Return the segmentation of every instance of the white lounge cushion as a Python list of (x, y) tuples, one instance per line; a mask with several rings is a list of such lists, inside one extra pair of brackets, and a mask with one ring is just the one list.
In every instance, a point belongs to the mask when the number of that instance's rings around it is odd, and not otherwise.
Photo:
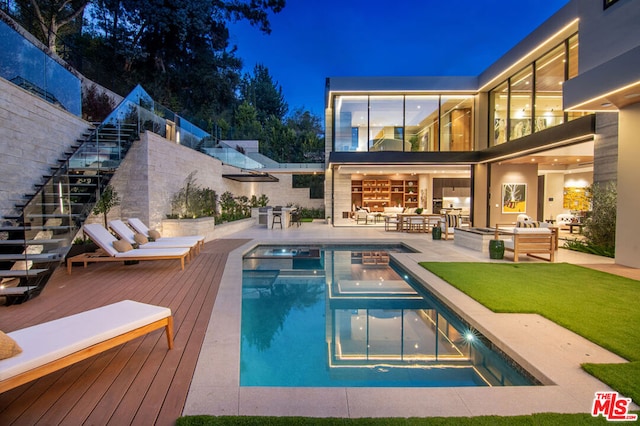
[[(156, 242), (171, 242), (189, 244), (194, 244), (204, 242), (205, 236), (195, 235), (193, 236), (165, 237), (154, 238)], [(144, 235), (148, 237), (151, 237), (150, 233), (151, 231), (140, 219), (136, 218), (129, 218), (128, 222), (135, 231)]]
[(113, 246), (113, 241), (119, 241), (100, 224), (84, 224), (84, 232), (101, 248), (109, 255), (113, 257), (120, 258), (147, 257), (152, 258), (162, 256), (178, 256), (188, 254), (191, 248), (171, 247), (148, 249), (136, 249), (121, 253), (116, 250)]
[(551, 229), (547, 227), (537, 228), (520, 228), (516, 227), (515, 229), (514, 227), (512, 233), (517, 234), (548, 234), (552, 233)]
[(7, 334), (19, 344), (23, 351), (16, 356), (0, 361), (0, 380), (4, 380), (61, 358), (94, 345), (162, 319), (171, 316), (171, 312), (169, 308), (150, 305), (129, 300), (120, 302), (19, 330)]
[[(195, 246), (198, 242), (196, 241), (192, 242), (171, 240), (160, 240), (137, 245), (139, 249), (162, 249), (176, 247), (186, 247), (190, 248)], [(120, 220), (114, 220), (109, 222), (109, 227), (122, 239), (132, 244), (137, 243), (135, 237), (136, 233), (123, 222)]]

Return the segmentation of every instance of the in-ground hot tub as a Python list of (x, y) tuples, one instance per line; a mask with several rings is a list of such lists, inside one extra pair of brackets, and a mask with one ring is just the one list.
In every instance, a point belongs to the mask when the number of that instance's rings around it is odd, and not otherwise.
[[(495, 228), (471, 227), (473, 228), (456, 228), (455, 231), (454, 244), (460, 246), (485, 253), (489, 253), (489, 241), (495, 238)], [(505, 240), (509, 238), (507, 234), (504, 232), (499, 231), (499, 238)]]

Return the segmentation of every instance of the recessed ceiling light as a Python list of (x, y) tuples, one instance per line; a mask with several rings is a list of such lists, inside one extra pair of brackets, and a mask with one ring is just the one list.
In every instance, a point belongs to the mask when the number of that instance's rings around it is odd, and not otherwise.
[(559, 160), (556, 158), (552, 161), (556, 162)]
[(640, 93), (630, 93), (632, 94), (628, 94), (624, 96), (624, 98), (629, 99), (634, 98), (640, 96)]
[(613, 105), (613, 104), (609, 102), (604, 102), (606, 103), (602, 103), (601, 106), (604, 107), (609, 107)]

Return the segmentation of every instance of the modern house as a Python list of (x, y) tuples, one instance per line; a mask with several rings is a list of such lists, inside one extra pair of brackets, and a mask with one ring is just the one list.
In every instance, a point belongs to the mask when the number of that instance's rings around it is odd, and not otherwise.
[(640, 268), (640, 230), (633, 217), (640, 209), (640, 198), (635, 190), (636, 182), (640, 181), (640, 146), (637, 142), (640, 124), (640, 3), (630, 0), (572, 0), (478, 76), (360, 77), (329, 77), (326, 82), (326, 165), (325, 206), (335, 226), (353, 226), (352, 212), (359, 207), (366, 207), (373, 212), (383, 212), (390, 207), (420, 208), (436, 213), (449, 208), (460, 209), (478, 227), (492, 226), (496, 223), (514, 221), (517, 214), (526, 214), (537, 220), (553, 221), (560, 214), (584, 215), (590, 208), (589, 198), (585, 191), (591, 184), (613, 182), (617, 185), (616, 263)]

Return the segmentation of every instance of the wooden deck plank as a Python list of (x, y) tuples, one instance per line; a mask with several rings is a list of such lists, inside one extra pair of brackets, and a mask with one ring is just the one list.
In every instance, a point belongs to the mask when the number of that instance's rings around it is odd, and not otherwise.
[(81, 423), (144, 424), (173, 424), (182, 411), (222, 275), (227, 254), (249, 240), (216, 240), (206, 244), (200, 254), (187, 264), (184, 271), (177, 270), (173, 261), (143, 262), (136, 265), (124, 265), (120, 263), (92, 264), (86, 268), (74, 268), (74, 273), (69, 277), (62, 268), (56, 272), (40, 296), (21, 305), (0, 307), (0, 329), (7, 332), (59, 318), (121, 300), (128, 299), (170, 307), (174, 313), (176, 348), (169, 351), (163, 334), (159, 331), (150, 334), (0, 395), (0, 424), (77, 424)]
[[(177, 306), (174, 316), (177, 318), (174, 336), (174, 349), (168, 352), (161, 357), (155, 357), (156, 351), (149, 355), (155, 358), (146, 362), (141, 370), (137, 372), (138, 376), (127, 392), (132, 394), (129, 399), (130, 403), (118, 405), (116, 413), (108, 413), (101, 410), (95, 410), (87, 420), (90, 423), (113, 417), (121, 423), (129, 424), (139, 409), (141, 404), (149, 390), (158, 370), (167, 359), (175, 358), (179, 361), (180, 354), (184, 351), (184, 344), (185, 328), (190, 331), (191, 325), (185, 319), (193, 314), (193, 301), (199, 299), (203, 290), (207, 286), (198, 286), (194, 288), (184, 284), (181, 289), (180, 302), (174, 300), (172, 306)], [(194, 277), (186, 279), (189, 282), (198, 282), (199, 270), (198, 265), (192, 265), (196, 268), (192, 270)], [(156, 415), (150, 410), (145, 413), (148, 420)], [(162, 403), (161, 399), (155, 402), (155, 409), (158, 410)], [(201, 263), (206, 262), (208, 258), (203, 258)], [(162, 376), (168, 376), (169, 369)], [(132, 374), (127, 374), (128, 378)]]
[[(160, 409), (158, 417), (159, 424), (169, 424), (170, 413), (180, 410), (181, 411), (186, 401), (187, 394), (178, 390), (190, 386), (192, 375), (188, 373), (194, 371), (204, 339), (205, 332), (208, 326), (215, 299), (218, 291), (223, 268), (222, 266), (211, 271), (214, 275), (211, 278), (213, 284), (209, 290), (208, 294), (203, 299), (203, 303), (193, 326), (191, 334), (187, 340), (187, 344), (180, 362), (177, 366), (172, 382), (172, 386), (167, 387), (158, 382), (162, 377), (155, 378), (154, 384), (158, 383), (158, 388), (166, 387), (168, 391), (164, 398), (164, 402)], [(134, 423), (143, 424), (146, 417), (142, 410), (140, 415), (136, 417)], [(149, 399), (141, 407), (153, 406), (153, 400)], [(226, 256), (218, 258), (218, 263), (222, 265), (226, 262)]]

